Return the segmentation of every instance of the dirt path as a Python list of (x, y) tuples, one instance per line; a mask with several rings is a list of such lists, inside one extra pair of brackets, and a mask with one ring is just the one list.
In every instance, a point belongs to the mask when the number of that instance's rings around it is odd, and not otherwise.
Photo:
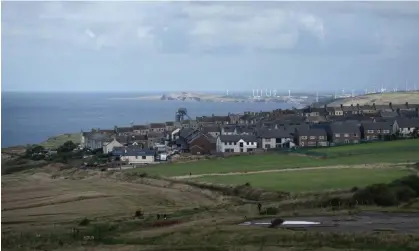
[(405, 166), (415, 163), (399, 163), (395, 164), (385, 163), (375, 164), (353, 165), (349, 165), (329, 166), (314, 167), (294, 168), (277, 169), (265, 170), (256, 171), (240, 172), (218, 173), (211, 173), (192, 175), (186, 175), (170, 177), (173, 179), (184, 179), (197, 178), (209, 176), (218, 176), (239, 175), (255, 174), (262, 173), (285, 172), (294, 171), (320, 170), (321, 169), (333, 169), (356, 168), (366, 168), (370, 169), (375, 168), (402, 168), (411, 169)]

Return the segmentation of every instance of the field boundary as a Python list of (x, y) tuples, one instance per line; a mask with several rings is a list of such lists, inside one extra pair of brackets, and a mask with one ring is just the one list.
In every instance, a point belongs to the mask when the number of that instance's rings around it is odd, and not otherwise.
[(279, 169), (275, 169), (255, 171), (250, 171), (222, 173), (211, 173), (192, 175), (172, 176), (171, 179), (181, 180), (184, 179), (190, 179), (211, 176), (218, 176), (241, 175), (245, 175), (263, 173), (285, 172), (294, 171), (320, 170), (325, 169), (343, 169), (356, 168), (361, 169), (365, 168), (369, 169), (390, 168), (397, 168), (417, 171), (412, 168), (406, 167), (409, 165), (415, 164), (415, 162), (409, 162), (405, 163), (396, 163), (398, 164), (386, 163), (369, 164), (359, 165), (347, 165), (331, 166), (313, 167), (291, 168)]

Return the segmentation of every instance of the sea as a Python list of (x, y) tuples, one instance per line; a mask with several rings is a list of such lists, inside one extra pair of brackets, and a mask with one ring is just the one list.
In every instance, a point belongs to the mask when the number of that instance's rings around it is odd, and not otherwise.
[(291, 104), (281, 103), (263, 103), (251, 102), (247, 103), (219, 102), (175, 101), (145, 100), (134, 98), (151, 94), (127, 93), (42, 93), (2, 92), (1, 109), (1, 147), (41, 143), (50, 137), (66, 133), (74, 133), (82, 131), (89, 131), (93, 128), (112, 129), (116, 126), (128, 126), (132, 123), (137, 124), (143, 124), (157, 122), (174, 121), (176, 111), (180, 108), (186, 108), (189, 116), (194, 120), (196, 116), (226, 115), (230, 113), (241, 113), (245, 111), (269, 111), (280, 108), (291, 108)]

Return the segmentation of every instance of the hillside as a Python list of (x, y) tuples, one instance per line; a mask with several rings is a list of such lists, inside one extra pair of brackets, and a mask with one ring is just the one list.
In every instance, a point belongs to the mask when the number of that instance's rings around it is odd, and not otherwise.
[(407, 102), (411, 104), (419, 104), (419, 92), (398, 92), (396, 93), (387, 93), (371, 94), (353, 97), (354, 98), (347, 98), (343, 99), (335, 100), (328, 104), (328, 106), (333, 107), (337, 107), (341, 105), (348, 106), (352, 104), (367, 105), (371, 105), (374, 103), (377, 105), (388, 105), (390, 102), (394, 104), (404, 104)]

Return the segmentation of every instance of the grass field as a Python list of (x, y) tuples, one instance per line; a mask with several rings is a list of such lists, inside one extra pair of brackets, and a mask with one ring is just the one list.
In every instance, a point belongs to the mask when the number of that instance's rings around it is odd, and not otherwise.
[(214, 176), (206, 176), (194, 179), (192, 180), (221, 184), (243, 185), (248, 182), (254, 187), (270, 190), (292, 192), (301, 192), (318, 191), (334, 189), (346, 189), (354, 187), (363, 187), (371, 184), (380, 183), (385, 183), (412, 173), (410, 170), (395, 168), (376, 168), (372, 169), (356, 168), (347, 168), (345, 169), (331, 169), (309, 170), (270, 173), (248, 174), (236, 175)]
[(180, 163), (142, 168), (135, 169), (129, 171), (140, 172), (145, 172), (149, 174), (164, 176), (171, 176), (186, 175), (190, 173), (195, 174), (236, 172), (255, 171), (277, 169), (324, 166), (349, 165), (383, 163), (394, 163), (415, 162), (419, 161), (419, 139), (406, 140), (383, 142), (371, 143), (315, 149), (310, 151), (327, 154), (328, 158), (324, 159), (306, 156), (278, 153), (274, 153), (261, 155), (243, 156), (239, 156), (222, 159), (203, 160), (198, 162)]
[[(332, 221), (332, 217), (352, 220), (355, 213), (364, 208), (331, 210), (331, 208), (314, 208), (314, 199), (303, 194), (299, 197), (278, 201), (262, 201), (264, 207), (277, 207), (279, 211), (277, 216), (260, 215), (254, 203), (244, 201), (237, 197), (227, 196), (221, 192), (158, 179), (144, 178), (128, 173), (72, 169), (59, 171), (51, 167), (2, 176), (2, 250), (118, 250), (122, 251), (135, 250), (232, 251), (314, 250), (318, 251), (399, 250), (411, 251), (419, 249), (419, 236), (393, 231), (378, 233), (359, 226), (363, 233), (351, 232), (354, 227), (343, 228), (336, 232), (328, 230), (324, 232), (306, 230), (272, 229), (264, 227), (239, 226), (236, 224), (253, 219), (270, 220), (274, 217), (288, 218), (297, 216), (302, 217), (325, 215), (328, 221)], [(319, 179), (324, 175), (334, 178), (334, 187), (354, 181), (358, 184), (371, 181), (373, 176), (377, 182), (401, 175), (392, 169), (384, 170), (380, 175), (368, 173), (369, 169), (363, 169), (350, 174), (342, 170), (334, 174), (329, 170), (323, 170), (323, 174), (308, 171), (302, 178), (294, 177), (294, 182), (315, 184), (320, 189)], [(167, 220), (156, 219), (156, 213), (168, 213)], [(284, 184), (292, 182), (287, 178), (277, 178)], [(311, 207), (294, 208), (297, 205), (306, 205), (308, 200)], [(141, 217), (133, 217), (138, 210), (145, 214)], [(360, 176), (360, 180), (350, 179), (356, 175)], [(402, 210), (394, 207), (385, 210)], [(293, 173), (306, 173), (300, 170)], [(85, 238), (94, 236), (94, 240)], [(284, 172), (285, 176), (292, 172)], [(277, 180), (272, 175), (271, 180)]]
[(75, 133), (71, 134), (65, 134), (52, 137), (49, 138), (45, 141), (39, 144), (46, 148), (50, 148), (53, 149), (57, 148), (63, 144), (68, 141), (72, 141), (76, 144), (80, 144), (80, 133)]

